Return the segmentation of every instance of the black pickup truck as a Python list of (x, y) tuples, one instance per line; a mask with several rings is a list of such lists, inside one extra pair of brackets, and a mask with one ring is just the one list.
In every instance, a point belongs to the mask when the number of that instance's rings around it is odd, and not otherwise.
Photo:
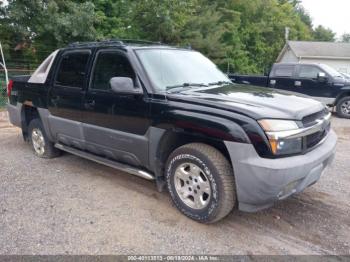
[(77, 43), (56, 51), (46, 59), (32, 75), (13, 78), (8, 85), (9, 100), (8, 109), (11, 123), (21, 128), (25, 140), (30, 142), (36, 155), (45, 158), (55, 157), (65, 151), (150, 180), (155, 180), (159, 190), (167, 188), (176, 207), (185, 215), (197, 221), (208, 223), (214, 222), (226, 216), (236, 205), (242, 211), (252, 212), (267, 208), (277, 201), (299, 192), (316, 182), (334, 157), (337, 137), (330, 127), (330, 112), (321, 102), (269, 89), (233, 84), (212, 62), (196, 51), (157, 44), (143, 44), (130, 41), (105, 41), (88, 43)]
[(315, 99), (324, 103), (329, 106), (334, 107), (339, 117), (346, 118), (350, 118), (350, 78), (347, 76), (324, 64), (307, 64), (285, 63), (276, 63), (273, 66), (269, 76), (257, 76), (239, 75), (231, 74), (230, 78), (233, 82), (241, 84), (246, 84), (267, 87), (294, 92), (305, 95), (310, 96)]

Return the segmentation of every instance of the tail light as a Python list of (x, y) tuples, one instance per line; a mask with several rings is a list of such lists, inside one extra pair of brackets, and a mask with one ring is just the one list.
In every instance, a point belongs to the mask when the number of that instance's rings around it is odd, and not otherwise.
[(13, 80), (9, 80), (9, 81), (7, 88), (7, 92), (9, 98), (11, 96), (11, 92), (13, 87)]

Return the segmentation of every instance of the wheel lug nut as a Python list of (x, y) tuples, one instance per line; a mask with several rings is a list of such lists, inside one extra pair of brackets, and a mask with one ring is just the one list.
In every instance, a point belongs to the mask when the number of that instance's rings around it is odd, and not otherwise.
[(194, 193), (197, 194), (197, 190), (194, 190)]
[(197, 186), (198, 191), (200, 188), (200, 186)]
[(187, 189), (190, 191), (192, 191), (192, 188), (190, 187)]

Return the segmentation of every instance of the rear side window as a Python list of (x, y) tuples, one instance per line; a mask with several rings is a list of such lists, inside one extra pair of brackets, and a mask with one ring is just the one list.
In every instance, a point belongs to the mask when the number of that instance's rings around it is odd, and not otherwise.
[(89, 51), (84, 52), (71, 52), (63, 55), (61, 59), (55, 82), (58, 85), (81, 88), (83, 87), (87, 63), (90, 55)]
[(276, 68), (274, 73), (275, 77), (291, 77), (293, 76), (294, 68), (296, 68), (292, 65), (285, 65), (283, 66), (277, 66), (277, 68)]
[(319, 73), (324, 71), (315, 66), (301, 66), (299, 72), (298, 76), (301, 78), (317, 79)]

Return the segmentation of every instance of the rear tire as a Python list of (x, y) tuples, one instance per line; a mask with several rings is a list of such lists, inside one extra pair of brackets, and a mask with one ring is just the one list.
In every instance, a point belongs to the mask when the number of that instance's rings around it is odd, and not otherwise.
[(173, 152), (169, 157), (166, 167), (166, 177), (168, 189), (175, 206), (185, 215), (192, 219), (202, 223), (213, 223), (223, 218), (229, 214), (235, 206), (236, 200), (236, 189), (234, 179), (233, 170), (229, 162), (220, 151), (208, 145), (199, 143), (192, 143), (180, 147)]
[(348, 97), (344, 97), (339, 100), (336, 106), (336, 110), (338, 117), (343, 118), (345, 118), (350, 119), (350, 96), (346, 96)]
[(52, 158), (56, 157), (60, 155), (60, 150), (54, 147), (54, 145), (48, 138), (41, 122), (40, 119), (33, 119), (30, 123), (28, 129), (28, 135), (30, 143), (34, 152), (36, 156), (43, 158)]

